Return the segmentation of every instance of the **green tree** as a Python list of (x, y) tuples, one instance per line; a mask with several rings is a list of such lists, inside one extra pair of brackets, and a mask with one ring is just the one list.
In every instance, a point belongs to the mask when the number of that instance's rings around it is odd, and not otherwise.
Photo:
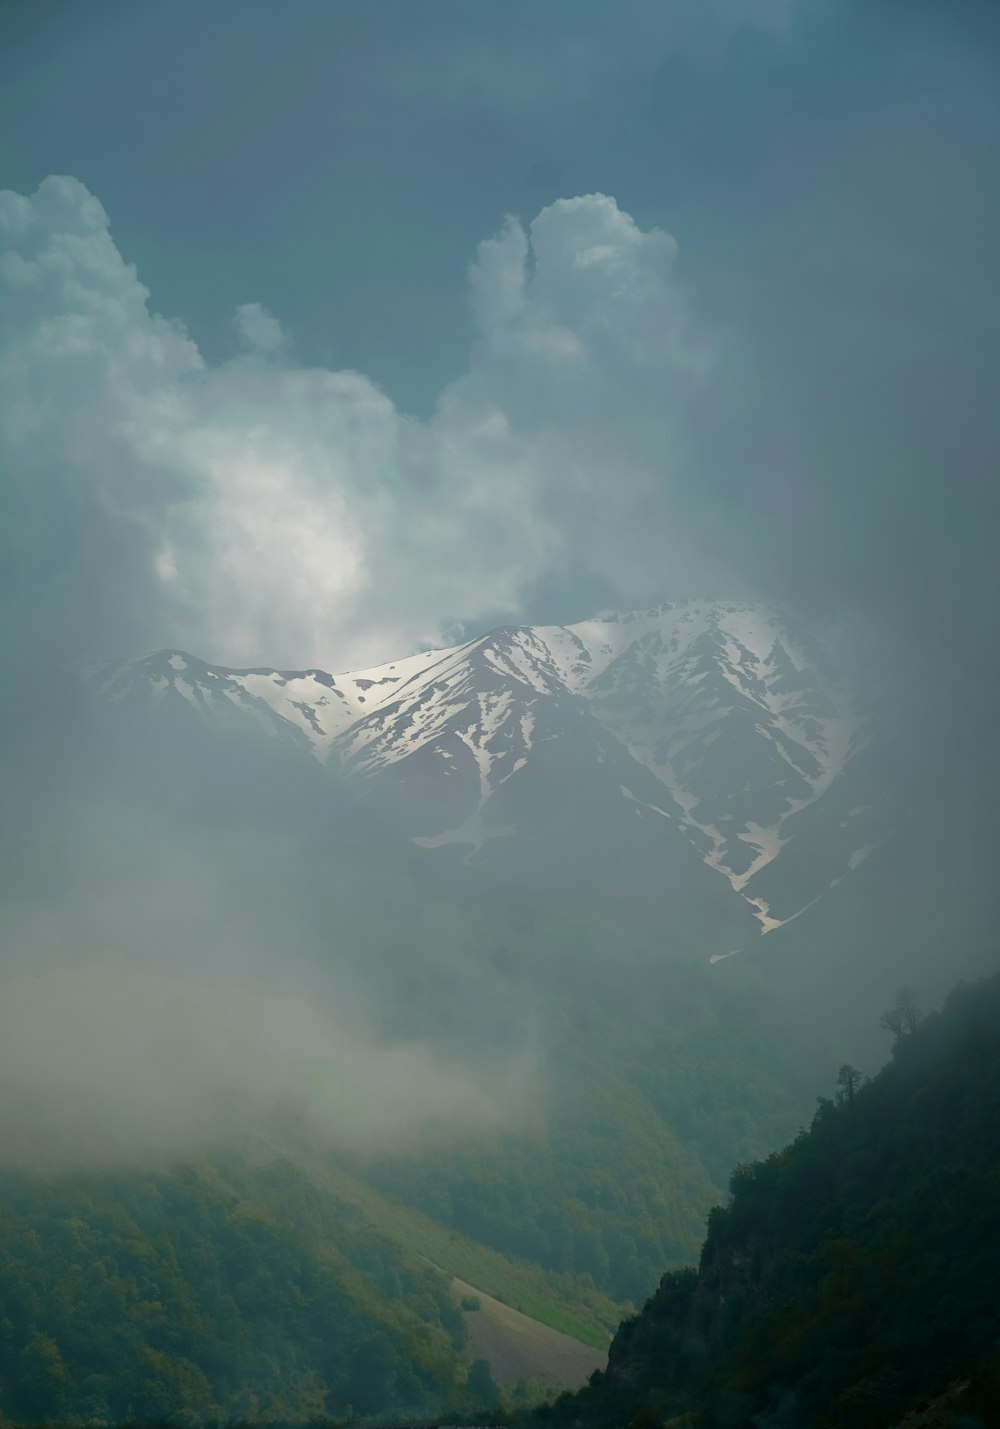
[(853, 1107), (856, 1094), (860, 1088), (863, 1080), (861, 1072), (850, 1064), (844, 1063), (839, 1070), (837, 1080), (839, 1090), (837, 1099), (838, 1103)]
[(473, 1361), (469, 1373), (467, 1384), (467, 1390), (470, 1398), (477, 1408), (485, 1410), (494, 1410), (500, 1408), (501, 1398), (500, 1391), (494, 1380), (487, 1359), (480, 1358)]
[(916, 991), (909, 987), (904, 986), (899, 989), (894, 1005), (881, 1014), (880, 1026), (893, 1034), (897, 1041), (914, 1033), (919, 1025), (921, 1018)]
[(29, 1341), (19, 1356), (15, 1385), (15, 1414), (26, 1419), (40, 1421), (56, 1418), (65, 1406), (70, 1385), (70, 1377), (56, 1344), (47, 1334), (36, 1333)]

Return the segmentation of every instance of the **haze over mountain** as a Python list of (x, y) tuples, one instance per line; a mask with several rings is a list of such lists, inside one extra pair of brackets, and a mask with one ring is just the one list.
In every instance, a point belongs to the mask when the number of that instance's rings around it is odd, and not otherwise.
[[(834, 632), (825, 644), (786, 614), (766, 607), (700, 601), (565, 627), (503, 628), (456, 648), (430, 651), (343, 676), (320, 671), (226, 670), (176, 650), (85, 673), (97, 698), (123, 711), (179, 718), (188, 706), (212, 727), (261, 729), (347, 776), (366, 803), (392, 810), (394, 824), (425, 850), (454, 847), (479, 865), (520, 859), (519, 877), (527, 877), (522, 846), (543, 840), (550, 866), (559, 866), (559, 835), (540, 820), (576, 822), (572, 800), (587, 802), (596, 836), (617, 844), (639, 819), (660, 912), (669, 922), (672, 886), (722, 894), (697, 863), (705, 864), (730, 886), (734, 921), (745, 903), (764, 932), (802, 911), (789, 888), (779, 915), (756, 890), (763, 869), (773, 885), (791, 819), (829, 793), (868, 742), (862, 697), (853, 686)], [(831, 885), (865, 859), (890, 813), (862, 803), (840, 820), (841, 838), (825, 834), (826, 880)], [(626, 874), (620, 890), (634, 891)]]
[(0, 19), (0, 1419), (488, 1419), (539, 1392), (474, 1361), (537, 1366), (540, 1343), (581, 1376), (662, 1274), (692, 1264), (734, 1168), (790, 1143), (846, 1063), (873, 1071), (886, 1054), (879, 1014), (907, 984), (930, 1011), (957, 979), (995, 969), (1000, 758), (997, 739), (1000, 320), (1000, 8), (875, 0), (542, 0), (356, 0), (279, 9), (261, 0), (82, 6), (9, 1)]

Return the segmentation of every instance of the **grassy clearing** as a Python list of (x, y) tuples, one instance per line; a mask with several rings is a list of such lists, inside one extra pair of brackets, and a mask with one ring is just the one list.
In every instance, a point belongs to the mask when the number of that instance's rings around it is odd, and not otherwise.
[(470, 1357), (487, 1359), (495, 1383), (506, 1388), (525, 1382), (535, 1382), (549, 1386), (549, 1390), (580, 1387), (596, 1369), (603, 1369), (607, 1360), (607, 1346), (597, 1349), (531, 1318), (460, 1280), (454, 1280), (451, 1287), (459, 1299), (474, 1297), (480, 1302), (480, 1310), (466, 1312), (464, 1316), (469, 1337)]
[(291, 1157), (314, 1182), (345, 1202), (356, 1206), (370, 1225), (385, 1238), (411, 1254), (433, 1263), (451, 1278), (460, 1280), (527, 1316), (586, 1345), (603, 1350), (628, 1307), (620, 1305), (579, 1277), (547, 1271), (531, 1263), (512, 1259), (435, 1222), (421, 1212), (372, 1187), (354, 1175), (334, 1165), (323, 1164), (267, 1142), (274, 1154)]

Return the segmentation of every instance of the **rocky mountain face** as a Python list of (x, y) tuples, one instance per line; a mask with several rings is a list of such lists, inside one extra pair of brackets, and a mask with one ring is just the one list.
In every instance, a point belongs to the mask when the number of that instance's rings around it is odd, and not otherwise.
[(717, 959), (792, 919), (861, 864), (891, 829), (893, 813), (866, 767), (879, 736), (879, 712), (859, 695), (838, 631), (810, 630), (781, 610), (761, 605), (689, 601), (638, 614), (600, 618), (574, 625), (500, 628), (460, 646), (413, 655), (349, 674), (221, 668), (177, 650), (86, 671), (88, 687), (103, 705), (152, 726), (198, 724), (218, 732), (261, 736), (341, 777), (356, 798), (430, 864), (520, 883), (529, 891), (587, 896), (598, 889), (658, 918)]

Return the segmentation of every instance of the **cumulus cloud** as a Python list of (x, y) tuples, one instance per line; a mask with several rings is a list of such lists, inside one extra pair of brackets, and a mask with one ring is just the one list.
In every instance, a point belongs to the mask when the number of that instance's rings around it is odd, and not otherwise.
[(288, 338), (280, 322), (259, 303), (247, 303), (239, 306), (234, 316), (234, 327), (243, 346), (248, 352), (262, 355), (279, 353), (287, 347)]
[(151, 311), (148, 291), (116, 248), (101, 204), (73, 178), (49, 178), (32, 198), (0, 194), (0, 277), (7, 320), (0, 346), (3, 451), (13, 522), (7, 525), (11, 610), (40, 638), (75, 651), (126, 655), (154, 644), (178, 643), (216, 660), (346, 666), (438, 641), (490, 619), (516, 619), (538, 583), (580, 563), (612, 587), (636, 582), (628, 529), (670, 464), (677, 404), (704, 380), (710, 356), (675, 274), (676, 245), (666, 233), (642, 231), (609, 197), (597, 194), (553, 203), (525, 229), (514, 218), (481, 247), (468, 276), (478, 332), (466, 374), (443, 393), (429, 421), (409, 419), (363, 374), (297, 366), (287, 333), (265, 308), (248, 301), (234, 315), (238, 349), (231, 360), (209, 367), (180, 326)]
[(693, 467), (686, 437), (690, 413), (714, 390), (714, 355), (722, 335), (708, 335), (696, 322), (689, 297), (676, 272), (677, 245), (669, 233), (641, 229), (608, 195), (593, 194), (548, 205), (525, 230), (510, 216), (497, 236), (482, 243), (470, 273), (470, 293), (479, 333), (466, 374), (448, 396), (467, 405), (495, 405), (520, 435), (540, 474), (534, 488), (537, 517), (559, 531), (565, 550), (607, 591), (610, 600), (627, 607), (678, 595), (732, 590), (733, 578), (684, 527), (682, 514)]
[(704, 376), (708, 365), (708, 348), (693, 324), (683, 290), (673, 277), (677, 246), (669, 234), (656, 230), (645, 232), (606, 195), (594, 194), (551, 204), (536, 217), (526, 235), (518, 221), (509, 216), (499, 236), (482, 244), (470, 274), (473, 304), (482, 338), (470, 375), (477, 387), (514, 405), (518, 416), (546, 423), (569, 408), (609, 416), (608, 382), (618, 388), (617, 396), (640, 410), (652, 384), (661, 385), (667, 372), (676, 382)]

